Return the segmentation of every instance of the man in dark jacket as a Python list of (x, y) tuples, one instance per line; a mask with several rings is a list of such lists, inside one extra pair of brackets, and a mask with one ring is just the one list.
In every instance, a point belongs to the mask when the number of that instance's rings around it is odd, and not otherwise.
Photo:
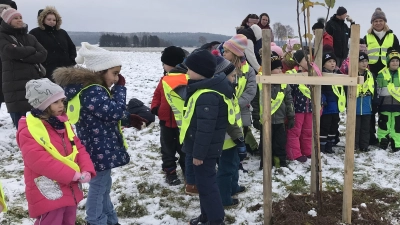
[(225, 74), (218, 75), (213, 77), (216, 69), (216, 58), (207, 50), (200, 50), (188, 56), (186, 62), (189, 78), (187, 98), (185, 104), (188, 108), (183, 117), (181, 133), (180, 139), (184, 141), (184, 151), (193, 157), (193, 168), (196, 179), (196, 184), (199, 194), (200, 199), (201, 215), (191, 220), (189, 224), (196, 224), (210, 222), (207, 224), (223, 224), (224, 216), (224, 210), (216, 181), (216, 171), (215, 169), (217, 160), (221, 155), (228, 123), (228, 103), (233, 96), (233, 88)]
[(139, 116), (147, 120), (146, 126), (148, 126), (155, 121), (155, 115), (151, 113), (150, 108), (144, 105), (144, 103), (138, 99), (134, 98), (132, 98), (129, 102), (127, 108), (127, 109), (130, 114), (134, 114)]
[(338, 7), (336, 14), (334, 14), (326, 24), (326, 32), (333, 37), (333, 42), (334, 52), (337, 58), (337, 66), (340, 67), (344, 59), (346, 59), (348, 55), (349, 51), (348, 42), (350, 35), (350, 30), (345, 21), (346, 20), (352, 24), (356, 23), (347, 15), (347, 10), (343, 7)]

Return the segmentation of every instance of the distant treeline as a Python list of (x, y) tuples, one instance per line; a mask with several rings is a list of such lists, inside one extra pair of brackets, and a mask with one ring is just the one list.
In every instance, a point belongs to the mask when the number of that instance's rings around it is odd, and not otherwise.
[(100, 37), (99, 43), (100, 47), (167, 47), (173, 45), (171, 42), (163, 40), (157, 36), (149, 35), (144, 35), (139, 38), (136, 34), (130, 37), (121, 35), (109, 34), (102, 34)]

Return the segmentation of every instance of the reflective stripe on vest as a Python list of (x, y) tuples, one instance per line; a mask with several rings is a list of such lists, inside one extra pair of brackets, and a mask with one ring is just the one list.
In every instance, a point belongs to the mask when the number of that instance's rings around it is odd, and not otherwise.
[[(88, 88), (96, 85), (105, 89), (111, 98), (111, 94), (108, 90), (108, 89), (98, 84), (93, 84), (86, 87), (85, 87), (76, 95), (69, 101), (68, 102), (67, 111), (67, 115), (71, 124), (75, 124), (79, 121), (80, 115), (81, 104), (80, 99), (80, 95), (82, 91)], [(128, 146), (122, 132), (121, 125), (121, 121), (119, 121), (118, 124), (119, 131), (121, 135), (123, 140), (123, 144), (126, 150), (127, 148), (128, 150)]]
[(245, 74), (247, 74), (249, 72), (250, 68), (249, 64), (246, 61), (246, 64), (242, 66), (241, 71), (242, 71), (242, 75), (238, 80), (237, 82), (238, 84), (236, 88), (236, 97), (239, 98), (240, 98), (244, 91), (247, 83), (247, 78), (246, 80)]
[[(345, 111), (346, 103), (346, 98), (344, 89), (343, 85), (332, 85), (332, 87), (333, 91), (338, 98), (338, 106), (339, 112), (343, 112)], [(339, 89), (339, 88), (341, 88), (340, 92)]]
[(372, 75), (370, 71), (367, 68), (367, 80), (363, 83), (365, 84), (358, 84), (357, 87), (357, 97), (359, 97), (359, 95), (365, 95), (369, 90), (372, 94), (373, 96), (374, 92), (374, 80)]
[[(284, 90), (286, 89), (287, 85), (288, 84), (281, 84), (281, 89), (277, 94), (276, 98), (274, 99), (271, 98), (271, 115), (272, 115), (278, 110), (282, 103), (284, 99), (285, 95)], [(260, 82), (258, 85), (260, 97), (259, 100), (259, 104), (260, 108), (259, 112), (260, 116), (260, 122), (262, 122), (263, 104), (262, 88), (262, 84)]]
[(7, 212), (7, 206), (5, 200), (4, 190), (3, 190), (1, 182), (0, 183), (0, 194), (1, 200), (0, 198), (0, 203), (3, 207), (3, 210), (0, 212)]
[(186, 86), (188, 82), (189, 76), (185, 74), (177, 73), (171, 73), (167, 75), (169, 76), (165, 76), (162, 81), (164, 93), (166, 99), (172, 110), (177, 125), (179, 129), (181, 129), (182, 123), (182, 116), (184, 104), (185, 101), (174, 91), (176, 87), (182, 86)]
[(49, 135), (41, 119), (35, 117), (30, 113), (26, 118), (28, 130), (37, 143), (43, 147), (52, 157), (59, 161), (68, 166), (77, 172), (80, 172), (80, 169), (78, 165), (75, 161), (78, 151), (73, 139), (75, 135), (71, 128), (71, 124), (68, 121), (64, 122), (68, 138), (72, 145), (72, 153), (67, 156), (62, 156), (55, 146), (51, 142)]
[[(381, 71), (383, 73), (384, 79), (385, 80), (388, 82), (387, 87), (388, 91), (392, 97), (396, 99), (396, 100), (400, 102), (400, 88), (395, 86), (395, 85), (392, 81), (392, 77), (389, 71), (389, 69), (385, 68), (385, 69)], [(397, 72), (400, 76), (400, 67)]]
[[(233, 101), (233, 103), (235, 114), (235, 121), (237, 126), (241, 128), (243, 127), (243, 123), (242, 123), (240, 107), (238, 101), (238, 100), (235, 96)], [(231, 148), (237, 145), (233, 142), (233, 141), (231, 137), (226, 133), (225, 136), (224, 144), (223, 146), (223, 150), (226, 150)]]
[(197, 100), (201, 94), (209, 92), (213, 92), (218, 94), (222, 97), (223, 97), (224, 101), (227, 105), (228, 109), (228, 121), (232, 126), (235, 122), (235, 113), (232, 100), (227, 98), (225, 95), (219, 92), (209, 89), (201, 89), (203, 90), (198, 90), (188, 99), (187, 106), (184, 107), (183, 117), (182, 121), (182, 125), (179, 138), (181, 145), (185, 139), (186, 133), (190, 125), (191, 120), (194, 113), (195, 107)]
[[(311, 93), (309, 88), (304, 84), (299, 84), (299, 89), (303, 95), (309, 99), (311, 99)], [(290, 70), (286, 71), (286, 74), (292, 74), (297, 73), (299, 72), (295, 69)]]
[(369, 64), (376, 64), (381, 58), (381, 62), (386, 66), (387, 65), (386, 58), (387, 49), (393, 46), (394, 42), (394, 34), (392, 33), (388, 33), (385, 38), (384, 42), (380, 46), (378, 41), (375, 36), (376, 35), (370, 34), (366, 34), (366, 39), (368, 50)]

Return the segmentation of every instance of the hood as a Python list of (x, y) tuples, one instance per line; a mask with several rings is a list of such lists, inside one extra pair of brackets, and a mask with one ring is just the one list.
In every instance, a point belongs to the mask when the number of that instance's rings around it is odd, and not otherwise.
[(186, 74), (188, 70), (188, 69), (185, 64), (181, 63), (179, 64), (170, 71), (169, 73), (181, 73)]
[(253, 31), (257, 41), (261, 39), (262, 37), (262, 29), (256, 24), (255, 24), (250, 27)]
[(53, 78), (56, 84), (57, 84), (64, 88), (65, 94), (68, 101), (74, 97), (77, 93), (83, 89), (83, 88), (93, 84), (98, 84), (102, 86), (103, 82), (100, 76), (94, 72), (81, 67), (62, 67), (57, 69), (53, 73)]
[(338, 14), (334, 14), (330, 19), (339, 23), (343, 23), (346, 21), (342, 20), (341, 20), (336, 17), (337, 15)]
[(37, 18), (38, 25), (41, 30), (45, 30), (45, 27), (43, 22), (45, 18), (48, 14), (54, 14), (56, 18), (57, 22), (55, 28), (57, 30), (59, 30), (61, 26), (62, 22), (62, 18), (58, 12), (55, 8), (51, 6), (48, 6), (40, 12)]
[(28, 26), (27, 24), (23, 24), (26, 25), (22, 28), (15, 28), (8, 24), (3, 20), (1, 22), (0, 31), (9, 35), (22, 34), (27, 34), (28, 32)]
[(234, 89), (233, 86), (224, 73), (219, 74), (215, 75), (212, 78), (200, 80), (190, 80), (190, 78), (188, 82), (187, 93), (190, 95), (200, 89), (210, 89), (221, 93), (225, 95), (229, 99), (233, 98)]

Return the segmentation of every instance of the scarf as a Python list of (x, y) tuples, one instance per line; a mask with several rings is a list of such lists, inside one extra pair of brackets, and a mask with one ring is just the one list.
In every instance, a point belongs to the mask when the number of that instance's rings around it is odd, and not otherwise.
[(385, 36), (386, 32), (386, 31), (383, 30), (379, 32), (375, 30), (372, 31), (377, 35), (379, 39), (381, 39)]
[[(64, 113), (63, 115), (59, 116), (49, 116), (51, 117), (47, 120), (45, 121), (47, 122), (59, 133), (63, 133), (65, 132), (65, 128), (64, 121), (65, 123), (68, 119), (67, 115)], [(43, 116), (43, 111), (42, 111), (38, 109), (32, 109), (31, 112), (32, 115), (37, 118), (42, 119), (41, 116), (42, 114)]]

